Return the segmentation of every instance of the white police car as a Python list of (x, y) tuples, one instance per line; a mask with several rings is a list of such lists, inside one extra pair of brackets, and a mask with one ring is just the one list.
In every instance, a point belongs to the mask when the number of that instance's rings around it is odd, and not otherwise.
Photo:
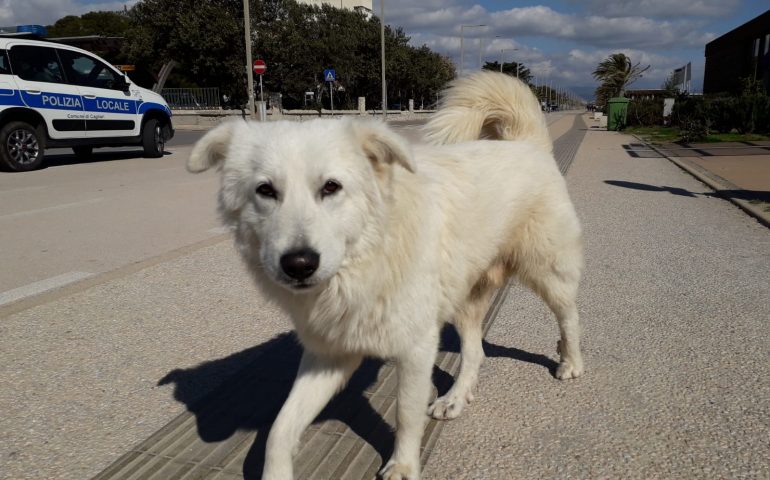
[(159, 94), (133, 84), (124, 74), (100, 58), (84, 50), (63, 44), (47, 41), (0, 37), (0, 168), (12, 171), (27, 171), (41, 167), (45, 148), (71, 147), (78, 156), (89, 157), (94, 147), (142, 146), (146, 157), (159, 157), (163, 154), (165, 141), (173, 137), (174, 132), (171, 121), (171, 110)]

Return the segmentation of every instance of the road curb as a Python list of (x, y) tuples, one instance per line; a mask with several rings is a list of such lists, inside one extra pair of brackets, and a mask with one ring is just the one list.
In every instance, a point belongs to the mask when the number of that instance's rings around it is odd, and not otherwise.
[(643, 140), (635, 135), (631, 135), (635, 138), (646, 145), (652, 150), (662, 157), (667, 159), (677, 166), (714, 190), (720, 197), (733, 203), (766, 227), (770, 228), (770, 213), (764, 211), (746, 200), (736, 198), (720, 193), (725, 190), (744, 190), (718, 175), (690, 161), (683, 157), (671, 157), (665, 154), (659, 149)]

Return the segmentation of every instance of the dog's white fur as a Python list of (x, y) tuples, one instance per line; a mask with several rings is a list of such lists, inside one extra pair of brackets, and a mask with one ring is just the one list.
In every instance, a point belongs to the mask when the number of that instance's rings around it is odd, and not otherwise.
[[(236, 245), (259, 286), (290, 313), (304, 352), (295, 383), (270, 432), (263, 475), (266, 480), (292, 478), (292, 455), (301, 434), (336, 392), (343, 387), (364, 356), (395, 359), (399, 383), (395, 453), (380, 472), (385, 479), (417, 479), (420, 474), (419, 450), (431, 388), (431, 376), (441, 324), (452, 322), (462, 338), (462, 369), (452, 389), (429, 406), (428, 414), (440, 419), (456, 418), (471, 399), (483, 357), (481, 323), (493, 292), (513, 274), (539, 294), (556, 314), (560, 329), (558, 379), (574, 378), (582, 373), (576, 294), (582, 266), (581, 230), (563, 179), (552, 156), (552, 146), (540, 107), (526, 85), (508, 76), (485, 71), (454, 82), (425, 131), (429, 144), (411, 146), (383, 122), (359, 120), (316, 120), (307, 122), (227, 123), (206, 134), (193, 149), (187, 168), (195, 173), (215, 166), (223, 172), (218, 206), (225, 224), (234, 229)], [(300, 248), (320, 254), (319, 266), (308, 278), (297, 280), (285, 272), (281, 259)], [(329, 181), (342, 188), (330, 193), (324, 190)]]

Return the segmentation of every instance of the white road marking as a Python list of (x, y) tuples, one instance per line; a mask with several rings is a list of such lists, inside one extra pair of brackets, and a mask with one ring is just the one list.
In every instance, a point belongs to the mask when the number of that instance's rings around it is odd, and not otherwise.
[(15, 218), (58, 210), (85, 205), (101, 202), (105, 199), (103, 197), (96, 198), (77, 202), (56, 205), (49, 207), (13, 213), (12, 214), (0, 215), (0, 220)]
[(73, 283), (93, 275), (92, 273), (84, 272), (74, 271), (36, 282), (20, 287), (0, 293), (0, 306), (19, 300), (61, 287), (68, 284)]
[(218, 227), (210, 229), (206, 232), (219, 235), (220, 234), (224, 234), (231, 233), (232, 229), (229, 227), (221, 226), (223, 227)]
[(21, 192), (40, 190), (49, 188), (45, 186), (29, 186), (27, 187), (22, 187), (7, 189), (0, 190), (0, 194), (9, 194), (9, 193), (13, 194)]

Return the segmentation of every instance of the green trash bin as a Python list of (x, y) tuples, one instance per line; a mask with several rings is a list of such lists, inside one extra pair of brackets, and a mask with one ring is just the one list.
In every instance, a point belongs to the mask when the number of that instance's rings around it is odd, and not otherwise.
[(618, 131), (623, 129), (626, 125), (628, 105), (630, 99), (623, 97), (616, 97), (608, 99), (607, 116), (608, 116), (607, 123), (607, 129), (613, 131)]

